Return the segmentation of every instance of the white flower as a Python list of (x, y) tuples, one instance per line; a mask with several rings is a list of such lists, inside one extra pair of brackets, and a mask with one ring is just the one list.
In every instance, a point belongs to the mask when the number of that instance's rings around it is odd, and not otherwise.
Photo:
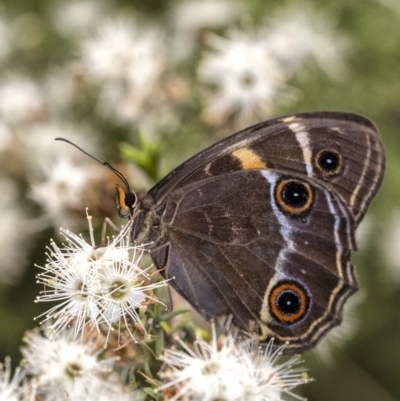
[(346, 72), (346, 68), (344, 58), (347, 52), (349, 43), (347, 38), (337, 31), (335, 21), (322, 13), (314, 9), (306, 3), (285, 8), (269, 18), (270, 23), (268, 28), (265, 33), (268, 39), (268, 46), (273, 56), (277, 58), (285, 69), (291, 74), (298, 72), (307, 63), (311, 60), (315, 62), (325, 73), (334, 78), (341, 78)]
[[(98, 144), (98, 140), (90, 128), (86, 126), (76, 125), (59, 121), (47, 121), (49, 122), (32, 125), (23, 129), (18, 130), (19, 151), (21, 155), (21, 161), (30, 172), (40, 176), (38, 164), (45, 165), (48, 163), (55, 163), (61, 159), (66, 159), (72, 162), (81, 164), (89, 161), (88, 156), (79, 151), (72, 146), (62, 142), (57, 142), (53, 139), (60, 137), (65, 138), (76, 144), (90, 153), (95, 155), (99, 158), (102, 152)], [(31, 157), (33, 153), (36, 157)]]
[(173, 11), (178, 29), (182, 29), (184, 31), (196, 31), (201, 29), (217, 27), (228, 24), (233, 19), (239, 15), (242, 10), (240, 4), (231, 1), (223, 0), (193, 0), (191, 1), (181, 1), (177, 3)]
[(99, 387), (107, 388), (107, 384), (104, 380), (112, 370), (115, 358), (101, 358), (100, 355), (103, 350), (97, 343), (75, 343), (70, 332), (65, 331), (56, 339), (48, 339), (48, 333), (41, 334), (37, 329), (26, 333), (24, 340), (26, 344), (21, 350), (24, 357), (24, 365), (28, 374), (33, 375), (36, 381), (38, 394), (43, 394), (46, 401), (70, 399), (76, 401), (86, 401), (88, 395)]
[(282, 346), (274, 351), (272, 342), (263, 350), (257, 346), (250, 338), (238, 340), (235, 335), (229, 334), (224, 337), (221, 342), (217, 338), (214, 325), (212, 325), (212, 338), (210, 344), (201, 339), (196, 342), (193, 350), (181, 340), (179, 342), (184, 351), (166, 349), (163, 358), (165, 366), (160, 376), (169, 381), (160, 387), (159, 391), (171, 388), (176, 389), (176, 394), (170, 400), (210, 401), (218, 399), (234, 401), (244, 400), (249, 401), (279, 401), (283, 392), (294, 396), (291, 389), (310, 380), (302, 368), (292, 368), (300, 362), (297, 355), (280, 365), (276, 365), (283, 349)]
[(76, 210), (84, 208), (84, 200), (85, 188), (93, 177), (90, 169), (86, 166), (79, 166), (65, 158), (61, 158), (54, 163), (50, 163), (44, 167), (44, 178), (39, 182), (31, 182), (31, 198), (36, 202), (41, 205), (48, 220), (56, 227), (68, 223), (71, 225), (76, 224), (76, 220), (71, 218), (71, 210)]
[(209, 42), (213, 49), (212, 53), (205, 54), (198, 70), (199, 77), (205, 83), (217, 87), (206, 99), (205, 118), (214, 123), (220, 123), (232, 116), (243, 125), (247, 125), (256, 121), (257, 118), (264, 118), (270, 115), (276, 103), (282, 95), (282, 91), (285, 85), (285, 76), (268, 50), (266, 41), (264, 37), (239, 31), (232, 31), (228, 38), (224, 38), (212, 35)]
[(89, 391), (86, 396), (85, 401), (108, 401), (112, 400), (125, 401), (144, 401), (145, 397), (145, 393), (139, 390), (133, 391), (124, 389), (123, 386), (112, 386), (112, 387), (105, 385), (99, 385)]
[[(138, 247), (130, 244), (130, 223), (106, 246), (95, 248), (93, 237), (90, 245), (81, 237), (61, 228), (61, 234), (66, 238), (66, 244), (60, 249), (53, 241), (48, 258), (48, 263), (42, 268), (44, 272), (38, 275), (38, 282), (47, 287), (36, 300), (40, 302), (55, 301), (60, 302), (49, 310), (46, 314), (46, 320), (54, 319), (54, 323), (49, 326), (53, 336), (57, 336), (66, 326), (73, 325), (74, 336), (84, 335), (84, 327), (96, 328), (100, 332), (100, 325), (104, 324), (108, 333), (106, 342), (112, 330), (118, 330), (118, 340), (121, 340), (121, 330), (125, 328), (135, 342), (135, 338), (131, 326), (145, 333), (139, 310), (146, 308), (146, 303), (159, 302), (151, 292), (156, 288), (167, 285), (165, 281), (150, 284), (150, 278), (146, 270), (141, 269), (138, 265), (144, 251), (142, 247)], [(92, 232), (91, 217), (88, 216), (90, 233)]]
[[(49, 263), (44, 267), (45, 272), (37, 276), (39, 284), (44, 284), (46, 288), (37, 299), (37, 302), (55, 301), (59, 303), (46, 312), (46, 320), (52, 319), (56, 320), (49, 328), (53, 330), (53, 336), (56, 336), (66, 327), (73, 324), (73, 329), (76, 337), (80, 334), (83, 338), (85, 326), (91, 324), (97, 327), (99, 322), (97, 320), (100, 313), (96, 300), (95, 295), (98, 288), (94, 272), (90, 265), (95, 263), (95, 259), (92, 261), (91, 257), (96, 258), (96, 253), (92, 248), (86, 249), (86, 253), (73, 255), (71, 250), (72, 256), (68, 256), (68, 248), (66, 248), (66, 257), (61, 251), (54, 242), (51, 244), (53, 249), (49, 255)], [(71, 248), (76, 244), (71, 243)], [(88, 257), (86, 261), (82, 258)], [(70, 234), (67, 230), (65, 233)]]
[(91, 78), (100, 82), (116, 80), (124, 80), (126, 77), (131, 64), (135, 55), (132, 51), (135, 45), (135, 25), (131, 21), (122, 19), (116, 20), (109, 20), (103, 23), (98, 27), (96, 36), (82, 42), (82, 61), (87, 73)]
[(89, 86), (88, 82), (85, 79), (82, 67), (79, 62), (70, 62), (60, 66), (52, 66), (47, 73), (45, 79), (44, 88), (49, 105), (51, 106), (50, 111), (56, 114), (63, 111), (67, 108), (73, 106), (76, 101), (87, 98), (87, 93)]
[(84, 41), (82, 45), (82, 62), (89, 78), (103, 86), (99, 103), (99, 113), (114, 113), (117, 118), (127, 120), (138, 118), (143, 110), (142, 108), (154, 90), (163, 70), (164, 64), (163, 35), (158, 29), (144, 24), (139, 18), (130, 18), (126, 17), (106, 21), (99, 26), (96, 37)]
[(12, 377), (11, 370), (11, 358), (6, 356), (4, 364), (0, 362), (0, 401), (17, 401), (22, 400), (22, 396), (24, 393), (24, 387), (21, 386), (21, 382), (25, 375), (25, 371), (18, 367), (17, 367), (13, 376)]
[(52, 17), (52, 21), (56, 30), (61, 34), (67, 37), (81, 35), (86, 33), (96, 25), (101, 17), (108, 14), (109, 6), (107, 3), (101, 0), (69, 0), (68, 2), (58, 1), (50, 4)]
[(25, 76), (14, 75), (15, 76), (4, 76), (0, 82), (0, 118), (4, 121), (11, 124), (28, 123), (38, 120), (44, 115), (46, 106), (43, 92), (39, 85), (29, 77)]
[(58, 137), (65, 138), (100, 158), (100, 152), (96, 139), (86, 127), (77, 127), (71, 124), (51, 121), (43, 124), (38, 124), (18, 130), (16, 148), (19, 153), (19, 166), (23, 169), (22, 174), (28, 172), (27, 177), (30, 187), (30, 197), (44, 209), (44, 215), (32, 221), (32, 229), (38, 231), (52, 225), (57, 228), (66, 224), (73, 229), (80, 225), (76, 217), (80, 215), (79, 211), (85, 207), (89, 197), (95, 193), (93, 186), (104, 178), (105, 168), (98, 163), (93, 163), (89, 157), (72, 146), (63, 142), (53, 140)]
[[(130, 246), (130, 232), (128, 229), (128, 234), (121, 237), (118, 246), (113, 255), (114, 260), (111, 266), (107, 268), (98, 269), (99, 283), (101, 291), (98, 295), (99, 301), (101, 305), (102, 315), (109, 328), (109, 335), (115, 322), (119, 331), (122, 326), (128, 330), (132, 338), (136, 338), (129, 328), (131, 320), (144, 331), (140, 316), (139, 311), (148, 301), (153, 302), (160, 302), (152, 294), (153, 289), (167, 285), (165, 280), (157, 283), (151, 283), (150, 277), (147, 273), (150, 267), (144, 270), (139, 268), (139, 263), (144, 253), (144, 249)], [(127, 254), (123, 255), (130, 249), (133, 249), (132, 261), (127, 260)], [(121, 252), (120, 258), (115, 253), (119, 251)]]
[(174, 49), (178, 57), (182, 58), (188, 56), (194, 49), (200, 31), (207, 28), (217, 28), (226, 25), (239, 16), (243, 12), (243, 8), (238, 2), (229, 0), (195, 0), (189, 1), (188, 0), (177, 2), (171, 13), (173, 17), (173, 26), (175, 30)]
[(83, 53), (82, 60), (88, 74), (93, 78), (100, 82), (104, 82), (116, 80), (120, 81), (127, 80), (132, 84), (149, 85), (151, 86), (158, 77), (162, 66), (162, 59), (161, 57), (163, 40), (161, 32), (150, 26), (146, 26), (137, 19), (125, 18), (118, 18), (120, 19), (108, 20), (99, 26), (97, 32), (97, 36), (83, 42)]

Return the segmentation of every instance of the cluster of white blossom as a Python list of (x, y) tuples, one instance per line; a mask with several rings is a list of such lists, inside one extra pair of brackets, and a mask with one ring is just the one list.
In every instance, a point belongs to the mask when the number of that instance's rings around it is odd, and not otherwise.
[[(55, 337), (65, 329), (71, 327), (75, 338), (79, 337), (84, 338), (85, 330), (97, 329), (100, 333), (100, 326), (104, 326), (107, 333), (106, 344), (113, 330), (118, 331), (118, 345), (125, 339), (123, 335), (126, 331), (132, 339), (136, 341), (134, 332), (140, 332), (145, 338), (146, 332), (141, 320), (140, 311), (153, 302), (160, 302), (153, 293), (155, 289), (165, 286), (167, 282), (163, 280), (152, 283), (148, 270), (152, 267), (142, 269), (139, 264), (145, 251), (145, 246), (138, 246), (131, 244), (130, 235), (131, 224), (127, 224), (114, 239), (106, 244), (96, 247), (92, 236), (90, 245), (82, 237), (62, 228), (61, 233), (67, 242), (61, 248), (53, 241), (47, 255), (48, 259), (46, 265), (40, 268), (45, 270), (37, 276), (38, 282), (46, 287), (37, 298), (37, 302), (57, 301), (58, 303), (45, 313), (45, 321), (53, 322), (48, 326), (49, 335)], [(92, 234), (91, 216), (88, 216), (89, 229)]]
[[(198, 338), (192, 346), (178, 339), (179, 350), (175, 348), (165, 348), (162, 358), (164, 363), (159, 373), (163, 383), (156, 387), (155, 394), (175, 394), (167, 397), (171, 401), (211, 401), (217, 399), (237, 401), (281, 401), (285, 395), (295, 399), (301, 399), (292, 389), (311, 381), (304, 367), (295, 366), (301, 363), (299, 356), (289, 358), (279, 364), (284, 346), (275, 349), (272, 341), (265, 347), (260, 347), (250, 338), (237, 338), (237, 332), (230, 332), (218, 337), (213, 324), (210, 342)], [(55, 339), (49, 340), (48, 328), (29, 330), (24, 339), (22, 368), (18, 367), (12, 379), (9, 357), (0, 373), (0, 398), (5, 401), (35, 401), (37, 396), (46, 401), (70, 401), (105, 400), (115, 398), (125, 401), (138, 401), (144, 399), (144, 392), (126, 383), (118, 366), (119, 358), (115, 356), (108, 356), (101, 341), (95, 338), (85, 342), (78, 342), (74, 339), (71, 331), (64, 331)]]
[[(52, 1), (47, 12), (54, 30), (73, 49), (63, 61), (51, 60), (42, 71), (27, 72), (26, 68), (14, 68), (11, 60), (14, 52), (35, 51), (44, 41), (44, 23), (34, 12), (12, 17), (0, 14), (0, 59), (4, 65), (0, 73), (0, 189), (2, 193), (0, 227), (14, 227), (0, 238), (0, 284), (14, 284), (20, 276), (30, 247), (26, 245), (32, 234), (49, 227), (69, 226), (72, 230), (81, 224), (80, 210), (92, 202), (101, 166), (93, 166), (90, 159), (65, 144), (53, 142), (55, 137), (64, 137), (100, 158), (110, 145), (98, 128), (104, 126), (127, 139), (137, 127), (153, 141), (161, 130), (168, 133), (182, 130), (183, 110), (194, 110), (200, 125), (239, 127), (270, 117), (277, 109), (296, 101), (299, 91), (291, 86), (291, 79), (303, 76), (314, 64), (331, 78), (339, 78), (346, 73), (345, 56), (349, 41), (336, 28), (335, 21), (309, 7), (281, 8), (257, 25), (246, 17), (248, 4), (242, 1), (214, 0), (171, 1), (170, 8), (151, 20), (130, 7), (121, 8), (104, 0)], [(123, 377), (120, 358), (110, 353), (124, 347), (132, 353), (149, 339), (147, 313), (152, 305), (165, 306), (153, 292), (168, 283), (162, 279), (154, 279), (151, 269), (139, 267), (146, 248), (131, 244), (129, 224), (114, 238), (96, 247), (90, 218), (90, 243), (67, 229), (59, 230), (66, 243), (60, 246), (53, 240), (37, 282), (44, 287), (36, 302), (56, 302), (41, 317), (42, 327), (26, 333), (22, 364), (12, 377), (9, 357), (0, 367), (0, 400), (11, 401), (143, 400), (146, 395)], [(198, 339), (193, 346), (179, 339), (176, 348), (164, 348), (163, 363), (159, 376), (163, 382), (147, 380), (170, 400), (216, 400), (279, 401), (288, 395), (300, 399), (291, 391), (294, 387), (310, 381), (304, 368), (292, 367), (300, 362), (297, 356), (279, 364), (282, 348), (276, 349), (272, 343), (262, 349), (251, 339), (238, 339), (236, 333), (218, 337), (213, 326), (211, 342)], [(33, 202), (27, 207), (20, 202), (21, 195)], [(40, 209), (39, 217), (32, 217), (35, 206)], [(125, 371), (135, 367), (133, 357)], [(84, 118), (86, 112), (96, 123)]]
[(25, 370), (18, 366), (12, 376), (11, 363), (11, 358), (6, 356), (4, 363), (0, 362), (0, 399), (6, 401), (33, 401), (36, 394), (34, 386), (30, 386), (22, 384), (25, 374)]
[[(336, 29), (334, 21), (311, 7), (283, 7), (266, 18), (256, 28), (245, 17), (248, 5), (242, 1), (210, 0), (172, 1), (169, 8), (152, 20), (130, 7), (120, 8), (103, 1), (52, 2), (47, 13), (55, 33), (71, 44), (72, 52), (66, 53), (64, 62), (50, 62), (42, 72), (30, 72), (25, 68), (15, 68), (13, 54), (17, 51), (36, 51), (45, 40), (44, 23), (37, 14), (28, 13), (15, 17), (2, 13), (0, 17), (0, 58), (5, 66), (0, 72), (0, 159), (5, 161), (2, 176), (11, 177), (12, 182), (28, 182), (28, 200), (42, 210), (41, 216), (31, 219), (29, 230), (19, 231), (19, 240), (1, 250), (5, 254), (17, 248), (20, 241), (30, 233), (52, 226), (58, 229), (61, 225), (78, 228), (82, 210), (94, 199), (89, 197), (104, 175), (73, 148), (53, 141), (54, 137), (64, 137), (101, 158), (103, 145), (108, 146), (88, 119), (82, 119), (78, 111), (86, 107), (92, 119), (106, 120), (110, 126), (123, 127), (129, 133), (137, 127), (152, 140), (161, 132), (177, 132), (182, 129), (182, 111), (198, 104), (197, 115), (207, 123), (220, 126), (230, 120), (237, 127), (270, 117), (277, 108), (294, 101), (300, 92), (289, 85), (290, 78), (306, 70), (311, 60), (333, 78), (344, 74), (346, 42), (343, 35)], [(190, 71), (183, 73), (185, 64), (197, 59)], [(21, 216), (29, 220), (29, 206)], [(239, 22), (242, 28), (225, 29)], [(17, 187), (18, 196), (25, 195), (25, 190)], [(215, 35), (214, 30), (225, 33), (221, 36)], [(8, 206), (18, 208), (16, 201)], [(201, 94), (202, 102), (194, 101)]]
[(232, 30), (226, 38), (210, 34), (208, 42), (212, 50), (204, 54), (198, 72), (200, 80), (213, 88), (205, 92), (204, 118), (217, 126), (233, 117), (241, 127), (269, 117), (278, 105), (293, 103), (299, 93), (289, 86), (289, 79), (295, 76), (300, 76), (307, 72), (306, 65), (313, 63), (331, 77), (338, 79), (342, 78), (346, 72), (344, 57), (349, 47), (349, 40), (337, 32), (334, 21), (310, 7), (297, 8), (292, 6), (283, 9), (268, 18), (264, 26)]
[(4, 401), (34, 401), (39, 399), (46, 401), (76, 401), (105, 400), (116, 399), (124, 401), (138, 401), (143, 400), (143, 393), (125, 384), (121, 375), (115, 367), (119, 357), (104, 355), (104, 349), (100, 341), (77, 342), (72, 339), (71, 332), (65, 331), (55, 340), (50, 340), (46, 328), (42, 331), (36, 328), (26, 333), (24, 340), (25, 344), (21, 349), (23, 356), (22, 367), (17, 367), (13, 376), (11, 374), (11, 365), (10, 358), (6, 357), (5, 364), (0, 364), (0, 399)]
[(138, 18), (130, 18), (125, 15), (114, 19), (106, 20), (98, 26), (96, 34), (91, 38), (84, 40), (82, 44), (82, 64), (88, 78), (99, 84), (101, 90), (99, 102), (99, 113), (104, 114), (112, 113), (122, 120), (137, 120), (150, 104), (153, 97), (157, 95), (157, 88), (160, 76), (164, 68), (164, 45), (162, 32), (152, 26), (148, 26)]
[(79, 343), (72, 340), (71, 332), (65, 332), (56, 339), (50, 340), (46, 331), (42, 334), (39, 330), (32, 330), (26, 334), (24, 340), (26, 344), (21, 350), (24, 358), (24, 367), (27, 374), (33, 378), (36, 384), (38, 394), (43, 394), (46, 400), (60, 400), (64, 399), (77, 400), (86, 400), (89, 394), (105, 391), (111, 392), (114, 388), (104, 379), (111, 373), (116, 357), (111, 357), (100, 359), (99, 356), (104, 349), (96, 343)]
[[(94, 243), (91, 217), (88, 216), (91, 243), (69, 231), (61, 229), (66, 241), (61, 248), (52, 242), (46, 265), (41, 267), (44, 271), (38, 275), (38, 282), (46, 287), (38, 298), (39, 302), (58, 302), (47, 313), (41, 328), (28, 331), (24, 338), (22, 369), (18, 368), (12, 380), (8, 358), (0, 378), (0, 398), (6, 401), (34, 401), (39, 398), (48, 401), (80, 401), (118, 398), (125, 401), (138, 401), (144, 398), (144, 392), (126, 382), (121, 375), (119, 357), (111, 356), (110, 337), (115, 347), (114, 352), (126, 346), (138, 347), (137, 340), (148, 339), (141, 312), (153, 303), (160, 303), (153, 290), (166, 285), (166, 280), (154, 281), (147, 270), (138, 267), (145, 249), (130, 244), (130, 223), (114, 239), (96, 248)], [(170, 400), (207, 401), (217, 398), (233, 400), (264, 401), (279, 401), (284, 393), (299, 398), (292, 391), (294, 387), (310, 381), (304, 368), (292, 368), (300, 362), (298, 355), (278, 365), (284, 347), (274, 348), (273, 340), (263, 349), (251, 338), (238, 339), (237, 332), (230, 332), (218, 339), (213, 323), (210, 343), (198, 338), (193, 347), (178, 338), (179, 350), (175, 348), (164, 348), (163, 367), (159, 374), (164, 383), (157, 386), (155, 390), (162, 394), (171, 391), (175, 394)]]
[(211, 401), (216, 399), (238, 401), (242, 400), (251, 401), (268, 401), (281, 400), (284, 394), (299, 398), (292, 392), (292, 388), (311, 381), (303, 367), (293, 367), (301, 362), (298, 356), (291, 357), (281, 364), (279, 362), (284, 346), (275, 348), (272, 340), (266, 347), (262, 348), (251, 338), (238, 339), (235, 333), (229, 333), (220, 339), (217, 336), (214, 325), (212, 325), (212, 336), (209, 343), (199, 338), (192, 347), (179, 340), (181, 350), (173, 349), (166, 349), (162, 358), (165, 363), (165, 367), (159, 375), (167, 381), (160, 387), (158, 391), (174, 388), (176, 393), (169, 401), (181, 400), (186, 401)]

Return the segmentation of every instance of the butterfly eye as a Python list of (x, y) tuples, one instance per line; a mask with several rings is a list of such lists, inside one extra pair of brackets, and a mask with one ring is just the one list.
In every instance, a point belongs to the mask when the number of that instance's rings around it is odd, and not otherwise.
[(274, 287), (271, 292), (269, 298), (269, 303), (272, 314), (279, 321), (287, 323), (295, 323), (305, 316), (308, 308), (309, 300), (307, 293), (304, 288), (296, 283), (290, 282), (281, 282)]
[(137, 199), (136, 195), (132, 192), (125, 192), (122, 188), (117, 185), (116, 188), (116, 200), (118, 211), (118, 215), (122, 218), (127, 218), (131, 216), (131, 212), (133, 208), (135, 205)]
[(313, 192), (311, 186), (307, 183), (292, 179), (284, 179), (277, 184), (275, 191), (275, 199), (280, 210), (287, 214), (298, 215), (303, 213), (310, 209), (313, 201)]
[(136, 202), (136, 195), (132, 192), (126, 192), (125, 195), (125, 205), (130, 209), (132, 209), (134, 206)]
[(342, 159), (341, 155), (337, 150), (333, 149), (324, 149), (320, 151), (316, 154), (315, 162), (316, 166), (324, 176), (331, 176), (336, 175), (340, 172), (342, 165)]

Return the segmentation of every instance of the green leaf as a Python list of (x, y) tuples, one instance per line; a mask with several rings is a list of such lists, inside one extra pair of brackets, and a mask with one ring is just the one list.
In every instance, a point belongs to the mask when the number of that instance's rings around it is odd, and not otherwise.
[(158, 335), (155, 342), (155, 352), (157, 356), (161, 355), (163, 353), (164, 347), (164, 333), (163, 331), (159, 331)]
[(136, 373), (134, 368), (132, 368), (129, 370), (128, 379), (128, 383), (132, 385), (136, 382)]
[(161, 147), (159, 142), (151, 141), (147, 140), (140, 132), (138, 135), (139, 143), (139, 147), (135, 147), (126, 142), (121, 142), (119, 145), (122, 157), (127, 160), (133, 162), (147, 173), (149, 177), (156, 181), (158, 180), (158, 171)]
[(153, 376), (150, 366), (150, 359), (148, 356), (145, 360), (144, 364), (143, 368), (144, 366), (144, 371), (147, 376), (151, 378), (153, 378)]
[(161, 321), (167, 321), (177, 316), (190, 312), (189, 310), (178, 310), (172, 312), (166, 313), (160, 316), (159, 319)]
[(163, 399), (163, 395), (152, 388), (150, 387), (145, 387), (144, 389), (143, 387), (143, 392), (149, 395), (154, 398), (154, 399), (158, 401), (159, 400), (161, 401)]

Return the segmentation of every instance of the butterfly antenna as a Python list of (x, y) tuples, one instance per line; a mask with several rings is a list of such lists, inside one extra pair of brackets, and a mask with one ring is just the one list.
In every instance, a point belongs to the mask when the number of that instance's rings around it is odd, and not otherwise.
[(79, 150), (83, 153), (91, 158), (109, 169), (115, 174), (119, 177), (126, 187), (127, 191), (131, 193), (131, 190), (128, 182), (126, 178), (117, 170), (108, 163), (108, 162), (104, 161), (104, 162), (96, 158), (84, 150), (74, 143), (64, 138), (55, 138), (56, 141), (63, 141), (73, 146)]

